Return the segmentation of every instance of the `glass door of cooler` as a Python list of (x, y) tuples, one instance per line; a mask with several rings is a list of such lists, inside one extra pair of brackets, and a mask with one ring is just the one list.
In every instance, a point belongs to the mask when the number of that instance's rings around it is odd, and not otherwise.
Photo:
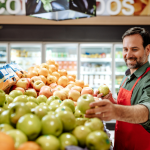
[(66, 43), (58, 43), (54, 44), (48, 44), (44, 45), (46, 46), (46, 61), (50, 59), (54, 60), (55, 62), (59, 64), (59, 69), (63, 69), (68, 70), (66, 71), (70, 74), (76, 74), (77, 76), (77, 60), (78, 48), (78, 44)]
[(0, 67), (4, 65), (7, 61), (7, 45), (5, 44), (0, 44)]
[(10, 54), (11, 56), (10, 61), (13, 62), (14, 62), (20, 65), (20, 67), (26, 71), (28, 71), (28, 68), (32, 66), (39, 65), (41, 64), (41, 53), (42, 45), (40, 44), (35, 43), (31, 44), (32, 43), (28, 43), (22, 44), (17, 43), (13, 44), (10, 44), (11, 54)]
[(100, 85), (104, 84), (108, 85), (111, 90), (112, 90), (112, 46), (114, 45), (110, 44), (107, 44), (82, 44), (80, 45), (81, 55), (80, 61), (81, 61), (80, 75), (80, 79), (84, 81), (85, 84), (90, 84), (88, 85), (94, 89), (92, 90), (97, 90)]
[(118, 94), (120, 84), (125, 74), (125, 72), (127, 69), (127, 67), (124, 61), (123, 56), (123, 52), (122, 54), (123, 50), (123, 45), (121, 44), (116, 44), (114, 45), (115, 53), (115, 96), (113, 97), (117, 98), (117, 92)]

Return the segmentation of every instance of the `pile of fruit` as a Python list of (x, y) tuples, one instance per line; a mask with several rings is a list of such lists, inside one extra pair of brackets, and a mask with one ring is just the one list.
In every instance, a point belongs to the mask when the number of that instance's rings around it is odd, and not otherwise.
[(11, 91), (6, 95), (4, 91), (0, 90), (0, 150), (5, 150), (65, 150), (66, 147), (73, 145), (73, 146), (86, 147), (90, 150), (108, 150), (110, 147), (110, 143), (109, 138), (104, 131), (104, 127), (103, 123), (100, 119), (96, 118), (90, 119), (84, 117), (86, 110), (90, 108), (89, 105), (90, 103), (95, 101), (93, 90), (87, 85), (85, 85), (83, 81), (77, 80), (75, 75), (69, 75), (66, 70), (58, 70), (58, 64), (55, 63), (55, 61), (50, 60), (38, 66), (32, 67), (28, 70), (27, 78), (20, 78), (16, 83), (11, 89)]

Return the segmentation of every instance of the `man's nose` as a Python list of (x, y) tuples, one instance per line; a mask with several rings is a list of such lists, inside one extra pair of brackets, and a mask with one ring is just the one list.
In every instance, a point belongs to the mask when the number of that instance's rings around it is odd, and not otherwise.
[(126, 58), (134, 57), (133, 56), (132, 51), (130, 49), (126, 54)]

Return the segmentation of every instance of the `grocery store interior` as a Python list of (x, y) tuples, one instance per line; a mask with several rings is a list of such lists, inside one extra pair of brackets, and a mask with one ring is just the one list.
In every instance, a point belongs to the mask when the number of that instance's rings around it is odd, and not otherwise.
[[(38, 18), (34, 18), (29, 16), (0, 15), (0, 66), (2, 66), (6, 63), (16, 62), (23, 69), (27, 72), (29, 67), (42, 64), (46, 62), (47, 60), (52, 59), (59, 64), (59, 69), (65, 69), (69, 73), (77, 74), (77, 79), (83, 80), (85, 84), (89, 84), (89, 86), (93, 88), (94, 92), (102, 84), (108, 85), (114, 97), (117, 98), (117, 93), (119, 89), (120, 82), (121, 82), (127, 67), (123, 59), (122, 50), (122, 36), (125, 31), (130, 28), (136, 26), (143, 27), (150, 31), (150, 20), (148, 16), (98, 16), (90, 18), (85, 18), (74, 20), (65, 20), (61, 21), (47, 20)], [(114, 138), (115, 120), (111, 120), (106, 122), (106, 128), (110, 131), (112, 142), (114, 142)]]

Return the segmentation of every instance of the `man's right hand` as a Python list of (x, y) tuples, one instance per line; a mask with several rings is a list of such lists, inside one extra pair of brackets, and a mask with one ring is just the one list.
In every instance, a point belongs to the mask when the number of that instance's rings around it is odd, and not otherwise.
[(109, 93), (107, 95), (103, 96), (103, 93), (99, 93), (99, 92), (100, 91), (96, 90), (94, 95), (97, 95), (98, 98), (105, 99), (109, 99), (112, 103), (116, 104), (117, 103), (115, 99), (113, 97), (111, 91), (109, 91)]

